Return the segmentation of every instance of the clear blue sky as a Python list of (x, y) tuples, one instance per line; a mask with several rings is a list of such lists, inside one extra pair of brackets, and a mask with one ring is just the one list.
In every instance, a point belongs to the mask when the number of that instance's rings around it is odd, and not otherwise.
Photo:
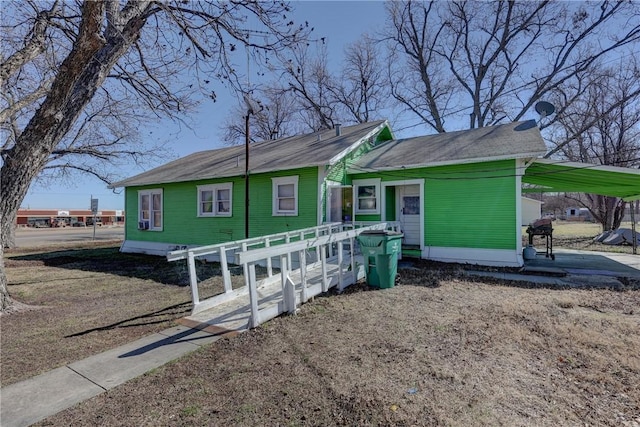
[[(331, 65), (335, 66), (342, 56), (344, 46), (356, 40), (365, 32), (372, 33), (385, 24), (385, 9), (382, 1), (297, 1), (292, 3), (295, 9), (294, 17), (297, 23), (306, 21), (315, 28), (314, 33), (317, 38), (326, 37), (329, 50)], [(159, 133), (156, 124), (152, 125), (154, 133), (150, 134), (148, 130), (141, 130), (143, 136), (158, 138), (158, 133), (165, 135), (159, 138), (169, 140), (169, 146), (177, 158), (191, 153), (222, 146), (219, 137), (220, 129), (229, 109), (236, 105), (238, 101), (221, 85), (216, 90), (218, 97), (216, 103), (204, 103), (198, 112), (193, 115), (194, 126), (192, 130), (186, 128), (178, 129), (175, 125), (169, 124)], [(46, 185), (34, 184), (28, 193), (22, 204), (22, 208), (69, 209), (89, 209), (91, 196), (99, 198), (99, 209), (124, 209), (124, 194), (115, 194), (100, 181), (90, 176), (82, 176), (75, 179), (75, 183), (55, 182)], [(123, 178), (138, 174), (151, 167), (143, 169), (132, 166), (126, 170), (118, 171)]]

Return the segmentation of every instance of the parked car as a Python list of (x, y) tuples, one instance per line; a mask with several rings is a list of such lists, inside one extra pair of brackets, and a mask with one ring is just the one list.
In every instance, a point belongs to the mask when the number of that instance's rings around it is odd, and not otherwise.
[[(93, 218), (87, 218), (86, 223), (87, 226), (93, 226)], [(102, 222), (101, 219), (96, 219), (95, 221), (95, 225), (98, 226), (102, 226)]]
[(71, 224), (73, 225), (71, 226), (76, 227), (86, 227), (86, 226), (85, 222), (79, 221), (77, 221)]

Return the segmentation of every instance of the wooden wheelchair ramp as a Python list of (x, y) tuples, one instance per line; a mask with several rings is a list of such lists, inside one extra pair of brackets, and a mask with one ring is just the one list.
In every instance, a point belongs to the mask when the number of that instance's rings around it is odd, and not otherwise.
[[(295, 312), (296, 307), (314, 297), (339, 285), (339, 278), (337, 257), (326, 260), (326, 283), (323, 279), (322, 265), (318, 263), (307, 268), (306, 274), (307, 288), (303, 290), (301, 269), (291, 270), (283, 288), (281, 273), (258, 282), (256, 289), (259, 316), (262, 323), (287, 312)], [(178, 321), (182, 325), (201, 330), (214, 334), (224, 334), (242, 332), (252, 327), (252, 315), (250, 293), (246, 292), (241, 292), (234, 298), (188, 316)], [(364, 270), (361, 256), (356, 256), (356, 273), (355, 278), (351, 271), (343, 272), (343, 288), (355, 283), (364, 277)], [(288, 286), (292, 286), (295, 300), (293, 309), (290, 308), (285, 293)]]
[[(363, 278), (365, 274), (362, 256), (359, 252), (356, 243), (357, 236), (367, 230), (397, 229), (398, 223), (378, 223), (347, 227), (340, 223), (325, 225), (308, 229), (292, 231), (282, 235), (274, 235), (203, 247), (198, 247), (171, 252), (166, 256), (169, 261), (186, 259), (188, 264), (193, 305), (192, 314), (179, 322), (184, 325), (216, 334), (224, 334), (256, 327), (260, 324), (284, 313), (295, 313), (299, 305), (318, 295), (336, 287), (339, 292)], [(216, 256), (220, 263), (225, 292), (204, 300), (200, 300), (196, 270), (196, 258)], [(245, 286), (232, 290), (229, 267), (232, 263), (242, 267)], [(256, 266), (266, 266), (267, 278), (256, 279)], [(275, 272), (274, 265), (279, 266), (279, 271)]]

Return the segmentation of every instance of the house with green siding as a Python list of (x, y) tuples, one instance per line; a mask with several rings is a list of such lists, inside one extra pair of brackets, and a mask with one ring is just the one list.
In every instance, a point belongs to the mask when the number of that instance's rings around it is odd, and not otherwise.
[(122, 251), (163, 255), (177, 248), (212, 244), (311, 227), (327, 222), (367, 222), (398, 221), (403, 232), (403, 254), (442, 261), (508, 266), (522, 266), (521, 211), (522, 177), (531, 161), (545, 153), (546, 148), (535, 122), (519, 122), (478, 129), (402, 139), (395, 139), (388, 121), (377, 121), (251, 144), (249, 148), (249, 165), (246, 169), (246, 146), (236, 146), (195, 153), (114, 184), (125, 189), (126, 231)]

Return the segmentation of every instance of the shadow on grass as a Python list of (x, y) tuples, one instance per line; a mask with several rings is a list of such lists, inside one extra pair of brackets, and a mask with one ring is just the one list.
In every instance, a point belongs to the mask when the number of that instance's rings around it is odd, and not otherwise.
[[(154, 281), (163, 284), (179, 286), (189, 286), (189, 274), (186, 260), (173, 262), (168, 262), (165, 258), (151, 255), (120, 253), (118, 247), (78, 249), (52, 251), (25, 255), (8, 255), (6, 259), (6, 266), (43, 266), (85, 271), (105, 273), (128, 277)], [(220, 274), (219, 263), (199, 262), (197, 268), (199, 277), (210, 277)]]
[(148, 325), (159, 324), (178, 317), (182, 317), (188, 315), (191, 309), (191, 302), (186, 302), (174, 305), (149, 313), (133, 317), (107, 325), (89, 329), (84, 331), (64, 336), (64, 338), (71, 338), (86, 335), (91, 333), (111, 330), (121, 328), (136, 327)]

